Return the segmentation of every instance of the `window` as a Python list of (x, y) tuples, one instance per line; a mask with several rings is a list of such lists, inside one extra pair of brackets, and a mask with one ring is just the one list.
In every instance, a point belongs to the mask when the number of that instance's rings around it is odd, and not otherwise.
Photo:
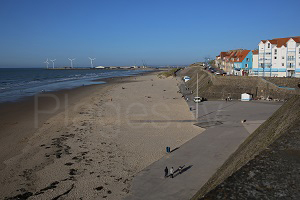
[(282, 59), (284, 59), (284, 56), (282, 56)]
[(277, 59), (276, 55), (274, 58), (275, 59)]
[(251, 60), (248, 58), (246, 58), (246, 61), (249, 62)]
[(270, 43), (268, 43), (268, 48), (270, 48)]
[(288, 56), (288, 61), (294, 61), (294, 59), (295, 61), (294, 56)]
[(274, 52), (275, 55), (277, 55), (277, 49), (275, 49)]
[(284, 63), (282, 63), (282, 66), (284, 66)]
[(248, 64), (245, 64), (245, 68), (248, 68)]

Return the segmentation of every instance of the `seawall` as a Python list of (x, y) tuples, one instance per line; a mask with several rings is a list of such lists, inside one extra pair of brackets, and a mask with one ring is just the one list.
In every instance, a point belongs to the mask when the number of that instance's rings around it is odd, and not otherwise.
[[(283, 100), (287, 100), (292, 96), (299, 93), (299, 89), (291, 90), (287, 89), (278, 87), (277, 85), (270, 82), (259, 77), (241, 76), (225, 76), (215, 75), (205, 70), (201, 67), (197, 65), (193, 65), (179, 72), (179, 76), (190, 76), (191, 80), (186, 83), (189, 88), (196, 94), (197, 82), (197, 72), (198, 74), (199, 96), (204, 97), (208, 99), (225, 99), (226, 97), (230, 97), (233, 99), (240, 99), (242, 93), (247, 93), (252, 94), (254, 98), (265, 98), (270, 97), (274, 99)], [(289, 80), (285, 79), (285, 85), (291, 85), (295, 86), (296, 83), (292, 83), (288, 84)], [(297, 81), (298, 80), (290, 79), (293, 81)]]
[[(254, 170), (250, 172), (246, 170), (243, 172), (236, 172), (243, 167), (247, 168), (246, 164), (248, 163), (254, 162), (258, 155), (261, 157), (256, 163), (257, 168), (260, 169), (264, 160), (268, 159), (271, 156), (262, 156), (267, 150), (271, 154), (275, 154), (280, 158), (286, 158), (288, 154), (293, 161), (299, 154), (299, 137), (287, 137), (289, 133), (294, 133), (295, 128), (300, 132), (299, 126), (300, 120), (299, 118), (300, 114), (300, 96), (294, 95), (266, 121), (247, 138), (239, 147), (226, 161), (209, 180), (195, 195), (192, 199), (199, 199), (205, 196), (210, 191), (211, 191), (205, 199), (217, 199), (217, 197), (221, 199), (227, 198), (233, 192), (244, 195), (238, 191), (245, 186), (245, 182), (257, 174), (260, 170)], [(265, 189), (257, 187), (246, 195), (238, 198), (238, 199), (251, 197), (251, 195), (255, 195), (255, 190), (262, 192), (262, 194), (273, 189), (275, 194), (280, 186), (285, 187), (284, 183), (281, 183), (279, 173), (282, 173), (284, 178), (288, 175), (295, 177), (291, 172), (287, 170), (286, 173), (283, 173), (283, 168), (277, 168), (278, 173), (272, 174), (270, 176), (263, 179), (257, 179), (267, 185)], [(279, 187), (272, 187), (265, 183), (269, 179), (273, 179), (273, 184), (276, 183)], [(261, 174), (264, 175), (269, 171), (268, 167), (276, 167), (278, 163), (273, 166), (265, 165), (265, 170), (262, 170)], [(277, 155), (275, 150), (272, 150), (272, 146), (276, 143), (280, 145), (277, 149)], [(289, 163), (285, 159), (280, 164), (289, 166)], [(241, 174), (246, 174), (247, 179), (241, 178)], [(295, 190), (299, 189), (295, 182)], [(297, 146), (298, 149), (293, 149), (293, 146)], [(273, 159), (274, 163), (279, 158)], [(280, 151), (285, 148), (286, 152)], [(227, 188), (222, 187), (227, 184)], [(284, 148), (281, 145), (286, 144)], [(239, 185), (237, 183), (239, 182), (243, 182)], [(299, 167), (299, 161), (297, 165)]]

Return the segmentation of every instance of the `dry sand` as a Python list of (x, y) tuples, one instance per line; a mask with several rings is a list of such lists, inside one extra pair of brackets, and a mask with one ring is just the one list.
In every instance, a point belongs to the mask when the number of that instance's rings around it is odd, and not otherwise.
[(109, 84), (68, 105), (66, 110), (55, 115), (45, 121), (26, 141), (22, 152), (5, 161), (6, 167), (0, 173), (0, 199), (15, 197), (34, 199), (121, 199), (129, 193), (131, 181), (135, 174), (147, 166), (165, 155), (166, 146), (170, 146), (173, 150), (203, 131), (204, 130), (193, 125), (193, 116), (178, 90), (177, 84), (180, 79), (170, 78), (161, 79), (155, 74), (141, 76), (126, 78), (127, 82), (120, 84)]

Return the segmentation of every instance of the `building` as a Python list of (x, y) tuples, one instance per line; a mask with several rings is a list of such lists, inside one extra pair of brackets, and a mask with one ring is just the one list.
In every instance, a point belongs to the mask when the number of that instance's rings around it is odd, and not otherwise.
[(240, 76), (248, 75), (249, 73), (252, 69), (252, 51), (248, 50), (242, 50), (238, 52), (237, 52), (234, 59), (234, 74), (237, 75), (242, 75)]
[(259, 49), (258, 56), (258, 67), (253, 69), (253, 73), (259, 76), (282, 77), (300, 77), (300, 36), (296, 36), (298, 37), (277, 38), (270, 40), (262, 40), (258, 45)]
[(216, 66), (222, 69), (229, 74), (238, 75), (244, 75), (249, 74), (252, 69), (252, 51), (248, 50), (238, 49), (236, 50), (230, 50), (226, 52), (221, 52), (220, 55), (216, 56), (216, 58), (215, 62)]
[(252, 68), (249, 73), (249, 75), (254, 76), (258, 76), (258, 71), (256, 71), (256, 75), (253, 70), (254, 69), (258, 69), (258, 50), (252, 50)]

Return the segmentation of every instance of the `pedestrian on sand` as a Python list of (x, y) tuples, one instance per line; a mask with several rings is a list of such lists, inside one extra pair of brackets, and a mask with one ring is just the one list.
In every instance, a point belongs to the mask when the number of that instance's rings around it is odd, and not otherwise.
[(167, 167), (167, 165), (164, 171), (165, 173), (165, 179), (168, 175), (168, 171), (169, 171)]
[(173, 167), (171, 167), (170, 171), (170, 175), (172, 179), (173, 177), (174, 170)]

